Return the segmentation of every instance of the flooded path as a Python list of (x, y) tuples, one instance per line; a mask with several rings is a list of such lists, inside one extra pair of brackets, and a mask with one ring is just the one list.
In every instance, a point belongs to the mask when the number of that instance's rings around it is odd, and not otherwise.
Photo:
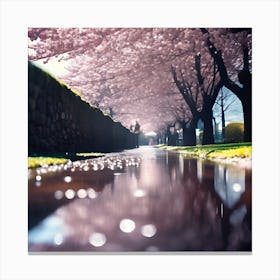
[(121, 153), (109, 154), (105, 157), (69, 163), (65, 165), (45, 167), (29, 172), (29, 198), (28, 202), (29, 212), (29, 252), (52, 251), (68, 251), (72, 252), (99, 251), (113, 252), (144, 251), (251, 251), (251, 171), (230, 165), (221, 165), (197, 159), (184, 158), (177, 153), (146, 146)]

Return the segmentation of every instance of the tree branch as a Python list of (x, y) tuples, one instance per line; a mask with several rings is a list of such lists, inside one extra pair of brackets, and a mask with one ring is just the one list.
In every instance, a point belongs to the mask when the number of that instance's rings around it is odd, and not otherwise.
[(185, 80), (184, 79), (184, 83), (180, 81), (178, 80), (176, 71), (174, 67), (172, 66), (171, 65), (171, 70), (173, 77), (173, 79), (178, 88), (182, 95), (184, 99), (190, 108), (191, 111), (193, 115), (196, 114), (197, 114), (197, 109), (196, 104), (193, 99), (193, 97), (191, 93), (185, 85), (186, 85), (185, 83), (187, 83), (189, 88), (189, 85), (187, 81)]
[[(209, 85), (207, 89), (207, 92), (209, 92), (209, 95), (212, 95), (213, 89), (215, 84), (216, 74), (217, 74), (216, 69), (216, 64), (214, 60), (213, 72), (213, 76), (212, 83), (209, 83)], [(208, 91), (210, 86), (211, 86), (210, 91)]]
[(227, 72), (220, 50), (218, 51), (212, 42), (211, 42), (208, 30), (204, 28), (201, 28), (201, 32), (204, 34), (208, 34), (207, 43), (208, 49), (212, 57), (216, 63), (220, 74), (221, 80), (226, 87), (230, 90), (240, 99), (242, 99), (241, 88), (230, 79)]
[(223, 86), (223, 82), (220, 80), (215, 87), (214, 90), (211, 100), (211, 106), (213, 107), (217, 97), (220, 90)]

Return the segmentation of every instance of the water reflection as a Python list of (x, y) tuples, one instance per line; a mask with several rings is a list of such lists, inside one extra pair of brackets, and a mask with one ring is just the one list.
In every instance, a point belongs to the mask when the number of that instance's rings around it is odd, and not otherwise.
[(62, 244), (64, 240), (63, 235), (61, 233), (57, 233), (54, 237), (54, 244), (58, 246)]
[(238, 169), (233, 166), (222, 166), (218, 165), (220, 166), (215, 166), (215, 179), (214, 186), (216, 191), (222, 200), (227, 206), (227, 207), (232, 208), (239, 200), (242, 194), (245, 190), (245, 169)]
[(36, 181), (41, 181), (42, 177), (39, 175), (36, 176)]
[[(121, 154), (113, 154), (105, 158), (75, 162), (58, 168), (54, 171), (44, 173), (41, 188), (34, 188), (38, 171), (29, 177), (29, 251), (36, 251), (198, 251), (251, 250), (251, 171), (232, 166), (220, 165), (200, 160), (184, 158), (175, 153), (148, 147), (134, 150)], [(61, 222), (56, 230), (48, 223), (48, 219), (53, 219)], [(38, 238), (39, 235), (48, 236), (47, 240)], [(69, 176), (69, 170), (75, 169)], [(67, 176), (72, 179), (64, 181)]]
[(40, 244), (48, 244), (52, 245), (53, 244), (58, 245), (62, 244), (63, 240), (62, 227), (63, 221), (58, 216), (54, 215), (47, 218), (38, 226), (31, 231), (29, 231), (28, 238), (29, 243)]
[(140, 197), (138, 198), (143, 197), (145, 196), (145, 191), (144, 191), (140, 189), (139, 189), (135, 191), (134, 194), (135, 197)]

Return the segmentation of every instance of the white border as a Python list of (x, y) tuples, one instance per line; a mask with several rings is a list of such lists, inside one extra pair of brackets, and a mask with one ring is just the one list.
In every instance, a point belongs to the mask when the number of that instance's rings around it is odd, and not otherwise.
[[(162, 1), (69, 1), (5, 1), (1, 0), (1, 36), (1, 112), (1, 167), (0, 171), (1, 187), (0, 199), (1, 231), (0, 279), (119, 279), (224, 279), (280, 279), (279, 264), (279, 220), (279, 111), (279, 4), (278, 0), (272, 1)], [(240, 26), (253, 27), (253, 78), (254, 82), (253, 99), (253, 255), (152, 255), (42, 255), (27, 255), (27, 173), (26, 169), (27, 149), (27, 32), (28, 26), (55, 27), (77, 26), (94, 27), (109, 27), (113, 26), (142, 27), (154, 26), (169, 27), (236, 27)]]

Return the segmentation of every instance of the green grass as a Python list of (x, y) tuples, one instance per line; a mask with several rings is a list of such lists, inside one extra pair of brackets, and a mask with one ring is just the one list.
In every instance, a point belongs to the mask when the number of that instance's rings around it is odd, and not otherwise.
[(188, 147), (184, 146), (164, 146), (160, 145), (159, 148), (173, 151), (177, 151), (183, 154), (183, 155), (196, 157), (214, 159), (218, 159), (216, 158), (222, 159), (238, 157), (243, 158), (250, 157), (252, 153), (252, 143), (232, 143), (228, 144), (224, 144), (200, 145)]
[(92, 152), (90, 153), (76, 153), (76, 156), (83, 157), (97, 157), (106, 155), (104, 153)]
[(57, 164), (63, 164), (70, 160), (65, 158), (46, 157), (28, 157), (28, 168), (33, 168), (37, 167), (46, 166)]
[(162, 148), (169, 147), (164, 144), (157, 144), (159, 145), (155, 145), (155, 147)]
[(89, 153), (72, 153), (60, 154), (44, 156), (32, 156), (28, 157), (28, 168), (33, 168), (58, 164), (63, 164), (69, 161), (83, 160), (89, 158), (104, 156), (106, 154), (102, 153), (95, 152), (91, 152)]

